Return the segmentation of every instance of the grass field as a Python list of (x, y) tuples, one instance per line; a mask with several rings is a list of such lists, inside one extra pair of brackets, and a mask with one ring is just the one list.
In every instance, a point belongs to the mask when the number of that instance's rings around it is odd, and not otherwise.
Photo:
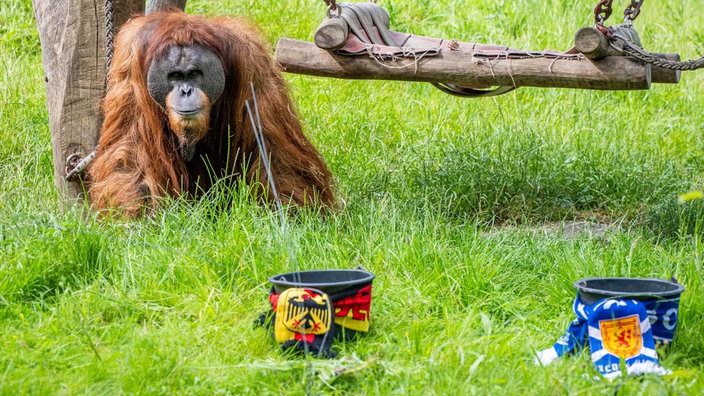
[[(678, 204), (678, 194), (704, 189), (704, 70), (683, 73), (680, 84), (655, 85), (648, 91), (613, 92), (524, 88), (497, 98), (467, 100), (445, 95), (428, 84), (381, 81), (350, 81), (286, 74), (307, 133), (333, 171), (346, 207), (324, 221), (306, 214), (282, 232), (277, 214), (252, 204), (245, 189), (218, 192), (214, 198), (193, 202), (173, 200), (151, 218), (131, 222), (85, 219), (80, 208), (64, 211), (55, 188), (39, 40), (30, 0), (3, 0), (0, 4), (0, 394), (384, 394), (424, 395), (467, 394), (664, 394), (693, 395), (704, 394), (704, 278), (703, 274), (704, 206), (699, 199)], [(551, 346), (573, 318), (574, 280), (589, 277), (675, 277), (685, 285), (675, 343), (660, 358), (673, 374), (600, 381), (587, 353), (563, 358), (544, 368), (533, 364), (535, 351)], [(266, 331), (252, 324), (268, 307), (269, 275), (303, 269), (361, 267), (375, 273), (370, 333), (355, 342), (335, 344), (338, 359), (321, 360), (286, 356)], [(596, 0), (432, 1), (382, 0), (395, 30), (529, 49), (568, 49), (578, 28), (592, 24)], [(678, 53), (686, 60), (704, 56), (704, 0), (684, 0), (675, 2), (646, 1), (635, 25), (648, 51)], [(187, 12), (203, 15), (248, 15), (262, 26), (272, 46), (280, 36), (310, 40), (326, 9), (322, 1), (189, 1)], [(565, 234), (559, 230), (575, 221), (608, 231)], [(617, 23), (628, 1), (615, 1), (611, 23)], [(223, 211), (221, 197), (233, 197)]]

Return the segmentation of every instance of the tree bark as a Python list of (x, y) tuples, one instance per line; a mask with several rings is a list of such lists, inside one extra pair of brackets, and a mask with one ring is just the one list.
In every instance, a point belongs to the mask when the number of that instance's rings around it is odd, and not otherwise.
[[(44, 68), (49, 125), (52, 141), (55, 183), (64, 201), (71, 203), (80, 202), (84, 198), (82, 182), (64, 180), (66, 160), (72, 153), (83, 157), (94, 150), (97, 144), (102, 120), (100, 105), (105, 90), (105, 25), (105, 2), (88, 0), (32, 0), (40, 37)], [(133, 14), (143, 12), (143, 0), (113, 0), (113, 32)]]
[(163, 11), (174, 8), (177, 8), (183, 11), (185, 8), (187, 0), (148, 0), (146, 5), (146, 9), (145, 14), (148, 15), (154, 12)]

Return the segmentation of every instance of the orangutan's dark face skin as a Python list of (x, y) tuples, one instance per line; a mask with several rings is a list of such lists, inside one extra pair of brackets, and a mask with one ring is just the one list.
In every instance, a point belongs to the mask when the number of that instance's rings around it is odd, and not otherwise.
[(212, 105), (221, 95), (225, 86), (225, 77), (222, 65), (218, 57), (210, 50), (202, 46), (195, 44), (191, 46), (182, 46), (174, 45), (169, 47), (165, 55), (154, 60), (149, 67), (147, 77), (147, 87), (152, 98), (166, 110), (170, 129), (175, 133), (179, 144), (179, 152), (184, 161), (190, 161), (195, 151), (195, 144), (204, 137), (208, 130)]

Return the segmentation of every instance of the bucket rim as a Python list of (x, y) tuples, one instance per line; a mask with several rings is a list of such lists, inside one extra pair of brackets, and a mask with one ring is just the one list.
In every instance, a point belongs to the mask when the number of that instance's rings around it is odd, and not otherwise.
[[(578, 290), (580, 294), (585, 293), (593, 295), (602, 295), (608, 297), (638, 297), (665, 298), (677, 296), (683, 293), (686, 288), (682, 284), (668, 280), (656, 278), (642, 278), (620, 277), (591, 277), (578, 280), (572, 284)], [(672, 290), (662, 291), (618, 291), (601, 289), (587, 286), (589, 281), (598, 281), (640, 281), (665, 284), (674, 288)]]
[[(268, 281), (275, 285), (290, 287), (319, 287), (332, 288), (342, 286), (348, 287), (370, 282), (375, 278), (375, 274), (369, 271), (361, 269), (326, 269), (324, 270), (311, 270), (295, 271), (277, 274), (269, 277)], [(332, 273), (359, 273), (364, 274), (364, 276), (356, 279), (334, 282), (312, 282), (308, 281), (304, 282), (298, 282), (286, 279), (287, 276), (292, 277), (296, 274), (306, 274), (310, 275), (315, 274), (330, 274)]]

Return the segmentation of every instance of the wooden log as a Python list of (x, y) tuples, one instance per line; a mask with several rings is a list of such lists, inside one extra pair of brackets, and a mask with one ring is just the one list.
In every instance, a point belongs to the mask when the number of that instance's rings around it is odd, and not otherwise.
[[(349, 16), (352, 11), (344, 3), (340, 3), (338, 10), (336, 15), (330, 15), (321, 22), (314, 35), (314, 41), (317, 46), (324, 49), (335, 50), (341, 48), (347, 40), (349, 33), (349, 27), (344, 17)], [(390, 26), (390, 17), (387, 11), (375, 5), (359, 3), (357, 7), (374, 7), (376, 11), (375, 15), (379, 16), (379, 20), (387, 30)]]
[(585, 27), (580, 29), (579, 29), (575, 35), (575, 49), (590, 59), (599, 59), (608, 56), (612, 56), (619, 55), (609, 44), (608, 38), (598, 30), (592, 27)]
[(442, 51), (438, 56), (426, 57), (416, 60), (405, 58), (395, 61), (379, 61), (366, 56), (360, 57), (343, 56), (319, 48), (313, 43), (285, 38), (281, 38), (276, 46), (275, 58), (286, 72), (318, 76), (352, 79), (373, 79), (454, 83), (467, 86), (522, 86), (593, 89), (600, 90), (637, 90), (650, 88), (650, 65), (643, 65), (621, 56), (607, 57), (598, 61), (593, 61), (586, 58), (582, 60), (559, 60), (542, 57), (538, 58), (502, 60), (474, 58), (471, 52), (457, 51)]
[[(32, 0), (41, 43), (45, 77), (47, 105), (49, 116), (49, 125), (52, 141), (55, 183), (64, 201), (68, 203), (80, 202), (83, 198), (83, 187), (80, 181), (64, 181), (66, 159), (73, 154), (84, 156), (91, 152), (97, 145), (102, 119), (100, 103), (104, 95), (105, 73), (105, 17), (104, 2), (91, 0)], [(114, 0), (114, 31), (130, 16), (143, 10), (143, 1), (131, 0)]]
[(148, 15), (154, 12), (163, 11), (176, 8), (181, 10), (185, 10), (187, 0), (148, 0), (146, 6), (145, 14)]
[(348, 24), (340, 17), (324, 19), (314, 33), (314, 43), (320, 48), (332, 50), (338, 49), (344, 45), (348, 37), (349, 31)]
[[(577, 31), (575, 35), (575, 49), (591, 59), (597, 60), (607, 56), (620, 56), (621, 54), (610, 45), (607, 37), (597, 29), (592, 27), (586, 27)], [(655, 83), (678, 83), (680, 80), (681, 72), (677, 70), (666, 69), (655, 66), (651, 66), (651, 81)], [(664, 54), (658, 53), (653, 55), (673, 61), (680, 61), (680, 54)], [(621, 34), (628, 33), (629, 29), (619, 28)], [(630, 33), (633, 38), (638, 37), (634, 30)]]
[[(625, 44), (624, 40), (615, 38), (611, 40), (605, 36), (602, 32), (595, 28), (591, 27), (586, 27), (577, 31), (575, 35), (575, 49), (591, 59), (599, 59), (608, 56), (616, 56), (621, 55), (621, 52), (614, 48), (612, 44), (620, 48)], [(642, 47), (641, 41), (639, 36), (635, 29), (629, 25), (619, 25), (611, 27), (614, 34), (624, 37), (633, 44), (637, 46)]]

